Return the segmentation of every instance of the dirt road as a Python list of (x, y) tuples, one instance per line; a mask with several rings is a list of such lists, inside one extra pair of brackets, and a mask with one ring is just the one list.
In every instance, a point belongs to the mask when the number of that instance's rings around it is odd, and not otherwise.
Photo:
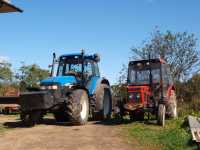
[(133, 145), (129, 145), (125, 140), (120, 134), (120, 127), (115, 125), (106, 125), (102, 123), (92, 122), (84, 126), (72, 126), (68, 124), (58, 124), (52, 119), (48, 119), (44, 121), (44, 124), (31, 128), (22, 128), (19, 121), (16, 120), (16, 117), (4, 117), (0, 116), (0, 124), (5, 123), (3, 125), (13, 129), (0, 133), (0, 149), (3, 150), (123, 150), (133, 150)]

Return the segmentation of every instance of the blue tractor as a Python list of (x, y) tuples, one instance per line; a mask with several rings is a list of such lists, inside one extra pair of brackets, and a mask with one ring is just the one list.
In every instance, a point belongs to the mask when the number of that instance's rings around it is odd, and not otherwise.
[[(97, 54), (91, 55), (85, 55), (84, 50), (80, 53), (76, 54), (72, 54), (62, 55), (57, 59), (54, 52), (53, 58), (53, 62), (51, 66), (51, 75), (49, 78), (45, 79), (40, 82), (40, 89), (23, 93), (20, 96), (21, 115), (21, 119), (25, 125), (32, 126), (38, 123), (42, 120), (44, 114), (48, 112), (53, 113), (54, 116), (57, 122), (64, 122), (69, 121), (76, 125), (81, 125), (86, 124), (89, 118), (93, 118), (95, 120), (103, 119), (107, 119), (111, 116), (112, 108), (112, 99), (110, 85), (108, 80), (100, 77), (98, 65), (100, 58)], [(57, 63), (57, 71), (55, 76), (54, 70)]]

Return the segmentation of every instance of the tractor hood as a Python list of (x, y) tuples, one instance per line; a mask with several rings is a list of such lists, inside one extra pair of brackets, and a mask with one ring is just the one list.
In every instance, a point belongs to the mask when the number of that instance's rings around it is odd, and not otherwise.
[(59, 76), (55, 77), (50, 77), (41, 81), (40, 84), (41, 85), (47, 85), (58, 84), (62, 86), (64, 86), (66, 84), (76, 84), (77, 82), (76, 77), (74, 76)]

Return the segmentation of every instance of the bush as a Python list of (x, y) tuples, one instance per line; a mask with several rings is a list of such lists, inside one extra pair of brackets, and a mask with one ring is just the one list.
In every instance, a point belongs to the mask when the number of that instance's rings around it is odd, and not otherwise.
[(178, 115), (181, 117), (189, 115), (193, 115), (198, 116), (200, 117), (200, 98), (195, 98), (193, 99), (189, 102), (183, 102), (185, 101), (181, 102), (179, 100), (178, 107)]

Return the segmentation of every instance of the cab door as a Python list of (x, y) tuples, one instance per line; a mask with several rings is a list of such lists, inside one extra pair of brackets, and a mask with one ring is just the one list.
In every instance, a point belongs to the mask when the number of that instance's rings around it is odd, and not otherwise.
[(100, 77), (98, 66), (99, 65), (95, 62), (89, 62), (85, 68), (85, 74), (87, 74), (87, 79), (86, 86), (89, 92), (90, 96), (94, 94), (97, 84), (98, 81)]

